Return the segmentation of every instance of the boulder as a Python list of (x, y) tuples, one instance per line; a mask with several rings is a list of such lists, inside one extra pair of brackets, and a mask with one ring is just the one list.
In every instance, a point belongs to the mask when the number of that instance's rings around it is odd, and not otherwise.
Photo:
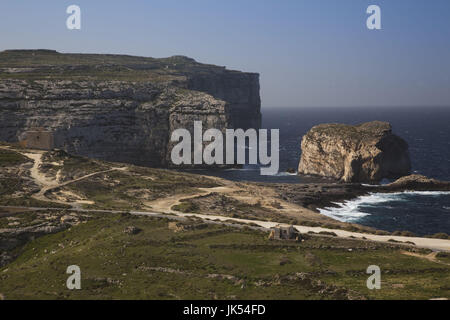
[(131, 235), (136, 235), (140, 233), (143, 230), (139, 228), (134, 226), (129, 226), (124, 229), (124, 233)]
[(388, 122), (374, 121), (357, 125), (335, 124), (322, 124), (314, 127), (303, 137), (301, 145), (302, 154), (298, 170), (299, 174), (310, 174), (333, 178), (346, 182), (378, 182), (384, 178), (395, 179), (410, 174), (411, 166), (407, 142), (392, 133), (392, 126)]

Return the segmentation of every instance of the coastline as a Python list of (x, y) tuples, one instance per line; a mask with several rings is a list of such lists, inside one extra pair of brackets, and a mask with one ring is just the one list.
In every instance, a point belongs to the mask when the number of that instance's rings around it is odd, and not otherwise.
[[(315, 212), (312, 208), (327, 196), (327, 201), (373, 190), (367, 186), (334, 183), (322, 184), (279, 185), (237, 182), (218, 178), (178, 172), (171, 170), (140, 167), (126, 164), (112, 163), (53, 152), (6, 147), (0, 147), (0, 154), (7, 166), (0, 168), (0, 173), (15, 182), (4, 185), (0, 199), (0, 238), (7, 248), (0, 256), (0, 269), (3, 275), (4, 285), (2, 293), (9, 299), (18, 293), (14, 289), (18, 280), (36, 272), (35, 267), (21, 267), (32, 264), (20, 257), (34, 257), (38, 251), (42, 263), (37, 263), (44, 273), (55, 273), (45, 260), (51, 258), (58, 263), (68, 256), (80, 262), (95, 261), (94, 265), (111, 266), (111, 260), (124, 261), (120, 273), (136, 275), (133, 260), (140, 259), (142, 268), (160, 270), (178, 270), (201, 276), (211, 264), (211, 256), (216, 262), (213, 273), (241, 275), (243, 266), (252, 274), (262, 265), (269, 268), (268, 275), (304, 272), (310, 272), (313, 279), (347, 287), (340, 279), (353, 278), (355, 272), (365, 277), (366, 263), (372, 263), (374, 254), (385, 272), (422, 272), (425, 263), (428, 267), (424, 283), (434, 283), (437, 289), (425, 297), (434, 297), (441, 282), (434, 279), (448, 269), (449, 240), (387, 234), (379, 230), (350, 223), (343, 223)], [(271, 229), (282, 224), (293, 225), (301, 234), (300, 241), (268, 239)], [(114, 278), (115, 266), (112, 270), (94, 269), (95, 274)], [(321, 275), (313, 271), (322, 266), (334, 273)], [(170, 278), (179, 277), (180, 283), (186, 283), (184, 272), (179, 275), (170, 273)], [(205, 261), (200, 267), (189, 268), (192, 264), (192, 255), (196, 261)], [(234, 267), (230, 271), (227, 257), (240, 257), (232, 262)], [(26, 286), (23, 294), (34, 295), (36, 291)], [(395, 283), (402, 283), (402, 278), (395, 273)], [(134, 283), (124, 284), (127, 289), (136, 288)], [(218, 288), (215, 279), (207, 288)], [(161, 250), (168, 252), (177, 251), (175, 255), (161, 254)], [(157, 256), (157, 264), (147, 264)], [(253, 280), (257, 282), (267, 277), (257, 277)], [(260, 292), (261, 287), (255, 286), (255, 292)], [(156, 280), (162, 285), (168, 281)]]
[[(52, 178), (48, 173), (41, 172), (43, 161), (53, 161), (47, 153), (35, 150), (21, 150), (8, 147), (1, 147), (2, 150), (12, 151), (21, 154), (34, 164), (27, 166), (31, 177), (39, 186), (39, 191), (31, 196), (38, 201), (59, 204), (77, 212), (90, 212), (103, 211), (150, 215), (161, 214), (185, 217), (195, 217), (206, 220), (233, 221), (258, 226), (269, 229), (279, 224), (287, 223), (293, 225), (302, 233), (332, 233), (337, 237), (367, 239), (380, 242), (398, 241), (404, 243), (413, 243), (417, 246), (449, 251), (450, 240), (446, 240), (396, 235), (377, 229), (353, 223), (341, 222), (321, 214), (318, 209), (332, 205), (337, 206), (335, 202), (349, 200), (378, 191), (385, 193), (406, 191), (414, 188), (418, 190), (450, 191), (450, 183), (439, 181), (416, 175), (405, 177), (391, 184), (375, 187), (357, 183), (327, 183), (281, 184), (237, 182), (215, 177), (181, 173), (172, 170), (148, 169), (120, 164), (109, 164), (97, 171), (93, 171), (74, 179), (60, 182), (61, 171), (55, 172), (56, 176)], [(178, 193), (172, 196), (160, 196), (152, 201), (143, 202), (137, 210), (132, 207), (127, 211), (106, 208), (89, 198), (73, 201), (75, 195), (73, 187), (84, 181), (94, 180), (101, 184), (99, 177), (110, 175), (128, 175), (138, 169), (154, 172), (164, 172), (169, 175), (180, 175), (189, 180), (195, 179), (212, 180), (203, 187), (198, 187), (187, 193)], [(49, 207), (43, 207), (47, 210), (62, 210)], [(219, 200), (221, 205), (212, 205)], [(4, 204), (3, 208), (12, 207)], [(43, 158), (44, 154), (50, 159)], [(18, 205), (13, 207), (27, 207)], [(185, 213), (186, 204), (188, 209)]]

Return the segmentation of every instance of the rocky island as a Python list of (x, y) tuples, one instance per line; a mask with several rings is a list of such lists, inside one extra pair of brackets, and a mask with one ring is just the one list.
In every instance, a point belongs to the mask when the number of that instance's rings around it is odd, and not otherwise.
[(298, 170), (299, 174), (310, 174), (334, 178), (346, 182), (378, 182), (385, 178), (395, 179), (410, 174), (411, 164), (408, 149), (408, 145), (403, 139), (392, 133), (392, 126), (386, 122), (374, 121), (354, 126), (342, 124), (322, 124), (314, 127), (303, 137), (301, 145), (302, 154)]
[(210, 128), (224, 129), (229, 128), (259, 128), (261, 123), (259, 84), (259, 74), (228, 70), (224, 67), (202, 64), (183, 56), (177, 56), (161, 59), (116, 55), (84, 54), (64, 54), (49, 50), (8, 50), (0, 53), (0, 140), (10, 142), (22, 141), (26, 147), (58, 148), (70, 153), (100, 159), (148, 166), (167, 167), (170, 157), (170, 133), (177, 128), (192, 128), (194, 120), (202, 121), (205, 129)]

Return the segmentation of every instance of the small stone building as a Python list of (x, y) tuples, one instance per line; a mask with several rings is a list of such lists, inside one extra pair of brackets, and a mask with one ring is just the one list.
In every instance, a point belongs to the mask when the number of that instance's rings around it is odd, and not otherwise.
[(54, 147), (54, 139), (53, 132), (46, 130), (43, 128), (36, 128), (25, 132), (21, 136), (20, 145), (25, 148), (43, 150), (52, 150)]
[(300, 233), (291, 225), (281, 225), (281, 224), (271, 229), (271, 231), (269, 237), (269, 239), (274, 240), (300, 240)]

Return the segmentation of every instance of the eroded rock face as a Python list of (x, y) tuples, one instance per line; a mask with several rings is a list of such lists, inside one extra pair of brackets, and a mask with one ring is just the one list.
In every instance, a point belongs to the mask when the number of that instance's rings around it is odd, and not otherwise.
[(60, 54), (54, 51), (24, 50), (0, 52), (0, 141), (13, 142), (19, 141), (35, 128), (41, 128), (53, 133), (53, 146), (68, 153), (106, 160), (148, 166), (166, 167), (170, 165), (171, 133), (178, 128), (193, 129), (193, 121), (202, 121), (204, 130), (211, 128), (223, 130), (230, 128), (259, 128), (261, 121), (259, 87), (259, 74), (229, 71), (223, 67), (201, 64), (192, 59), (177, 56), (165, 59), (104, 55), (82, 55)]
[(346, 182), (378, 182), (384, 178), (397, 178), (410, 174), (411, 164), (408, 149), (408, 144), (401, 138), (393, 134), (391, 126), (388, 122), (375, 121), (354, 126), (342, 124), (321, 124), (311, 129), (302, 139), (302, 154), (298, 172), (302, 174), (310, 174), (334, 178)]
[(393, 191), (403, 191), (407, 190), (422, 191), (450, 191), (450, 182), (445, 181), (441, 181), (434, 179), (421, 175), (413, 174), (415, 175), (406, 176), (399, 179), (392, 183), (385, 186), (385, 189)]

